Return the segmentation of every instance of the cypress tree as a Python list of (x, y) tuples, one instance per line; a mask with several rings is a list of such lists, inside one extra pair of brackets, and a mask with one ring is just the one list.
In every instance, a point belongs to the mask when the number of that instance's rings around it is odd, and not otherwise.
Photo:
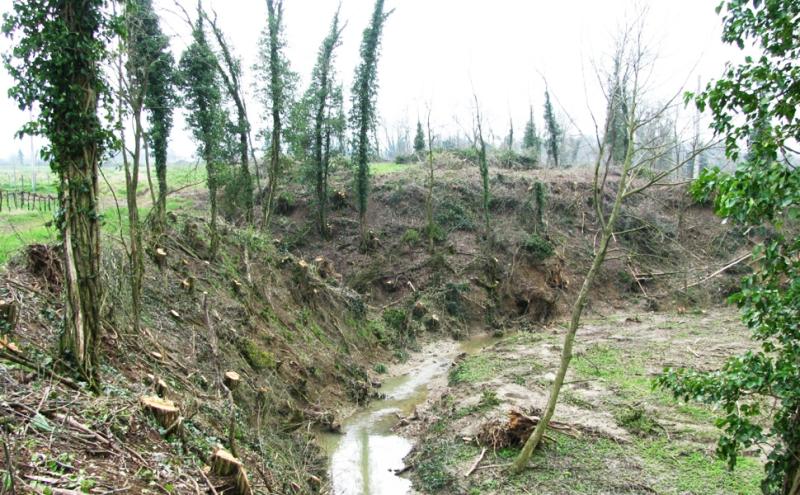
[(532, 159), (534, 163), (538, 163), (540, 155), (541, 142), (534, 118), (533, 107), (531, 104), (529, 119), (526, 124), (524, 131), (522, 144), (525, 151)]
[(356, 167), (356, 183), (361, 241), (362, 247), (366, 248), (368, 240), (367, 222), (366, 218), (369, 182), (370, 132), (375, 128), (376, 114), (376, 100), (378, 87), (377, 78), (377, 67), (381, 36), (384, 23), (390, 13), (383, 13), (384, 0), (376, 0), (370, 24), (364, 31), (360, 49), (361, 61), (356, 69), (352, 91), (352, 107), (350, 119), (355, 134), (354, 141), (354, 160)]
[(425, 150), (425, 137), (424, 133), (423, 128), (420, 121), (418, 119), (416, 132), (414, 140), (414, 150), (417, 155), (421, 155)]
[(545, 143), (547, 156), (556, 169), (559, 165), (561, 130), (558, 124), (548, 91), (546, 88), (545, 93), (544, 115), (546, 130), (546, 136)]

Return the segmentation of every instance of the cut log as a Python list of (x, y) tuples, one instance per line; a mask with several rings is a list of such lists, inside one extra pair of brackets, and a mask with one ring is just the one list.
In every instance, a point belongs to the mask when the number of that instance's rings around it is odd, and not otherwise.
[(216, 475), (221, 476), (229, 476), (237, 474), (242, 467), (242, 463), (228, 451), (224, 449), (221, 445), (217, 445), (211, 455), (210, 462), (211, 472)]
[(182, 319), (181, 318), (180, 313), (177, 311), (173, 309), (172, 308), (169, 312), (170, 315), (174, 318), (178, 320)]
[(224, 375), (223, 379), (225, 386), (232, 391), (236, 389), (240, 382), (240, 376), (237, 372), (233, 371), (227, 371)]
[(142, 396), (140, 400), (144, 408), (152, 413), (160, 425), (164, 428), (172, 428), (180, 419), (180, 410), (172, 401), (154, 396)]

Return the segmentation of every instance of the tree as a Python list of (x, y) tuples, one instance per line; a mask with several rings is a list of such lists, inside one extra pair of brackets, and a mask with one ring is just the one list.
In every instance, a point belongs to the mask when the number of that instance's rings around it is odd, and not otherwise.
[(531, 104), (530, 109), (530, 115), (525, 127), (523, 137), (523, 148), (531, 157), (535, 163), (538, 163), (540, 155), (541, 142), (534, 118), (533, 107)]
[[(141, 299), (144, 270), (142, 236), (138, 205), (138, 184), (144, 136), (142, 116), (149, 86), (151, 68), (158, 62), (161, 55), (158, 44), (160, 40), (154, 37), (153, 21), (157, 29), (157, 20), (150, 0), (127, 0), (124, 6), (123, 19), (124, 30), (120, 40), (118, 59), (118, 120), (126, 185), (126, 197), (129, 225), (128, 229), (129, 237), (128, 254), (132, 309), (132, 319), (134, 331), (138, 333), (141, 315)], [(126, 141), (124, 119), (129, 112), (132, 119), (133, 135), (133, 149), (129, 152)], [(157, 217), (157, 225), (162, 220)]]
[(561, 136), (562, 132), (558, 123), (551, 101), (548, 88), (545, 92), (544, 118), (546, 131), (545, 144), (547, 155), (554, 167), (559, 168), (560, 146)]
[(261, 41), (260, 52), (261, 65), (259, 69), (267, 81), (267, 86), (263, 91), (263, 101), (272, 121), (272, 127), (270, 133), (270, 154), (266, 197), (263, 203), (263, 227), (268, 229), (273, 209), (281, 173), (281, 142), (284, 118), (289, 107), (288, 103), (291, 99), (296, 77), (289, 68), (289, 63), (284, 54), (285, 42), (283, 35), (283, 0), (267, 0), (268, 14), (268, 24)]
[(414, 140), (414, 151), (419, 157), (425, 151), (426, 145), (425, 136), (421, 122), (418, 119), (416, 132)]
[(482, 187), (482, 207), (484, 219), (484, 226), (486, 239), (491, 241), (492, 237), (491, 233), (490, 214), (489, 206), (490, 204), (490, 189), (488, 163), (486, 152), (486, 144), (484, 139), (482, 117), (478, 100), (477, 95), (473, 95), (475, 102), (475, 108), (474, 137), (473, 141), (478, 155), (478, 164)]
[(384, 13), (384, 0), (376, 0), (370, 24), (364, 31), (360, 49), (361, 60), (356, 69), (352, 91), (352, 106), (350, 118), (354, 133), (354, 160), (356, 168), (356, 184), (358, 204), (361, 242), (363, 248), (367, 248), (368, 240), (368, 232), (366, 215), (369, 190), (369, 163), (371, 147), (370, 134), (375, 127), (376, 117), (376, 103), (378, 87), (377, 70), (381, 36), (384, 23), (391, 12)]
[(337, 124), (332, 118), (341, 97), (341, 91), (336, 92), (334, 65), (334, 50), (341, 44), (340, 39), (343, 28), (339, 26), (339, 10), (337, 9), (327, 36), (323, 41), (318, 54), (317, 62), (312, 73), (312, 83), (309, 91), (313, 104), (313, 166), (315, 178), (318, 218), (318, 228), (321, 235), (325, 237), (329, 235), (327, 220), (328, 180), (331, 140), (331, 136), (335, 131)]
[(142, 72), (142, 88), (144, 92), (144, 108), (147, 113), (149, 126), (146, 138), (152, 147), (158, 186), (158, 193), (154, 208), (154, 225), (157, 232), (161, 232), (165, 221), (166, 209), (166, 198), (168, 190), (167, 179), (167, 159), (168, 141), (173, 123), (173, 111), (177, 101), (174, 90), (175, 76), (174, 70), (175, 62), (169, 47), (169, 38), (161, 31), (158, 16), (153, 9), (152, 0), (134, 0), (125, 8), (132, 9), (135, 16), (135, 33), (129, 33), (131, 45), (139, 60), (137, 64)]
[(241, 84), (241, 62), (232, 52), (225, 38), (224, 34), (218, 26), (216, 14), (212, 20), (206, 13), (201, 13), (208, 21), (222, 57), (215, 56), (216, 67), (228, 96), (234, 103), (237, 118), (234, 131), (238, 136), (238, 150), (240, 169), (238, 180), (234, 180), (229, 184), (234, 184), (236, 189), (232, 195), (241, 199), (241, 203), (245, 211), (246, 220), (252, 223), (254, 205), (252, 177), (249, 170), (249, 158), (250, 124), (247, 112), (244, 93)]
[(507, 145), (509, 150), (513, 150), (514, 142), (514, 134), (513, 119), (509, 117), (509, 131), (507, 139)]
[(221, 105), (221, 94), (217, 74), (215, 57), (207, 41), (201, 7), (198, 3), (198, 16), (192, 34), (193, 41), (182, 55), (180, 60), (181, 80), (186, 99), (186, 106), (188, 111), (187, 122), (199, 147), (199, 152), (206, 164), (208, 187), (209, 191), (211, 240), (210, 253), (212, 259), (216, 254), (219, 240), (217, 229), (217, 192), (219, 181), (219, 158), (221, 154), (220, 145), (222, 141), (225, 120)]
[(743, 449), (756, 446), (768, 453), (761, 487), (764, 494), (797, 495), (800, 491), (800, 331), (798, 313), (800, 306), (800, 238), (796, 229), (786, 228), (797, 219), (800, 200), (800, 172), (789, 160), (795, 142), (800, 139), (800, 122), (796, 111), (800, 104), (800, 29), (796, 21), (800, 12), (800, 3), (792, 0), (767, 1), (725, 1), (719, 8), (723, 13), (723, 41), (740, 47), (759, 47), (762, 56), (747, 56), (741, 64), (729, 66), (721, 79), (711, 83), (694, 99), (700, 111), (709, 110), (713, 117), (712, 129), (725, 139), (727, 156), (734, 161), (740, 158), (742, 141), (749, 141), (746, 155), (733, 173), (724, 173), (717, 169), (705, 169), (691, 188), (696, 198), (713, 200), (717, 215), (749, 229), (771, 226), (774, 231), (757, 244), (753, 254), (758, 263), (754, 272), (743, 279), (741, 291), (731, 298), (742, 310), (743, 320), (759, 345), (742, 355), (731, 358), (716, 372), (669, 368), (657, 381), (680, 398), (718, 404), (724, 414), (716, 423), (722, 430), (716, 452), (733, 467)]
[(428, 168), (428, 177), (426, 205), (427, 228), (427, 232), (429, 240), (429, 250), (433, 254), (436, 229), (434, 220), (433, 207), (434, 173), (434, 164), (433, 143), (434, 139), (430, 120), (431, 112), (430, 107), (428, 111), (427, 122)]
[[(686, 161), (674, 163), (669, 169), (658, 172), (646, 172), (653, 161), (665, 156), (671, 156), (672, 150), (656, 141), (637, 141), (642, 128), (665, 114), (672, 107), (672, 100), (660, 106), (651, 107), (642, 100), (642, 95), (646, 92), (645, 77), (649, 55), (641, 42), (642, 33), (640, 25), (627, 28), (619, 40), (613, 58), (614, 71), (631, 78), (631, 84), (626, 103), (628, 110), (625, 128), (628, 144), (624, 159), (618, 167), (614, 164), (613, 156), (614, 150), (608, 138), (620, 102), (612, 96), (617, 92), (615, 87), (605, 88), (604, 94), (608, 95), (603, 128), (596, 137), (598, 150), (595, 158), (592, 197), (596, 222), (599, 226), (598, 243), (593, 260), (575, 300), (572, 305), (569, 325), (563, 341), (559, 365), (545, 408), (539, 421), (512, 466), (512, 470), (517, 473), (525, 469), (532, 454), (540, 442), (555, 411), (562, 386), (572, 358), (572, 350), (588, 296), (603, 264), (611, 240), (614, 236), (621, 208), (625, 200), (648, 189), (685, 165)], [(612, 187), (610, 176), (611, 168), (617, 168), (619, 175)], [(604, 200), (605, 196), (614, 198), (610, 205)], [(656, 155), (647, 150), (659, 150)], [(621, 80), (615, 76), (612, 81)]]
[(66, 301), (61, 348), (73, 361), (82, 375), (93, 387), (96, 383), (96, 352), (101, 332), (100, 235), (100, 213), (98, 209), (98, 167), (100, 158), (112, 143), (112, 135), (98, 116), (98, 108), (110, 109), (109, 90), (100, 67), (107, 55), (106, 45), (113, 31), (104, 11), (106, 2), (102, 0), (21, 0), (14, 3), (13, 12), (4, 18), (3, 32), (16, 41), (12, 53), (5, 58), (5, 66), (16, 83), (8, 91), (23, 110), (38, 107), (38, 117), (22, 127), (18, 134), (44, 136), (49, 143), (40, 152), (59, 179), (58, 190), (60, 209), (56, 219), (63, 242), (64, 282)]

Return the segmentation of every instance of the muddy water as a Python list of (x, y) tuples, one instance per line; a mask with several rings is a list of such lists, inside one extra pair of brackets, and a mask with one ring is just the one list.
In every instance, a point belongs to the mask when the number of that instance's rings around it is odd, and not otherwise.
[(399, 374), (384, 381), (381, 391), (386, 395), (385, 399), (374, 401), (368, 406), (359, 410), (343, 422), (342, 434), (325, 434), (320, 436), (320, 443), (329, 455), (333, 495), (406, 495), (412, 493), (410, 481), (394, 474), (404, 468), (403, 458), (409, 453), (413, 445), (409, 440), (394, 433), (391, 428), (398, 423), (399, 418), (411, 415), (415, 407), (425, 401), (432, 387), (444, 385), (450, 364), (455, 356), (463, 352), (472, 354), (494, 341), (491, 336), (478, 336), (458, 344), (442, 343), (432, 344), (413, 356), (401, 369)]

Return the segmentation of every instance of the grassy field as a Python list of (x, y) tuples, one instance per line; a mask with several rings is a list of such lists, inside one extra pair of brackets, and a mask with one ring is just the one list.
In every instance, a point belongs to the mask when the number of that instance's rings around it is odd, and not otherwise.
[[(4, 208), (0, 216), (0, 265), (4, 265), (13, 256), (28, 244), (55, 242), (57, 238), (57, 231), (52, 224), (54, 212), (16, 208)], [(125, 177), (123, 171), (118, 169), (103, 170), (100, 187), (100, 201), (104, 234), (117, 238), (126, 232), (128, 227), (127, 208), (125, 204)], [(204, 167), (181, 166), (168, 168), (168, 183), (172, 191), (179, 190), (183, 191), (204, 187), (206, 175)], [(140, 175), (139, 210), (140, 218), (144, 219), (150, 211), (152, 203), (146, 174), (143, 170)], [(53, 175), (44, 170), (38, 170), (37, 175), (37, 193), (56, 195), (56, 184)], [(20, 190), (17, 186), (21, 180), (13, 181), (11, 174), (0, 174), (0, 187), (3, 191)], [(178, 192), (168, 197), (167, 206), (169, 211), (186, 205), (190, 201)], [(25, 175), (24, 182), (30, 185), (30, 177)]]

